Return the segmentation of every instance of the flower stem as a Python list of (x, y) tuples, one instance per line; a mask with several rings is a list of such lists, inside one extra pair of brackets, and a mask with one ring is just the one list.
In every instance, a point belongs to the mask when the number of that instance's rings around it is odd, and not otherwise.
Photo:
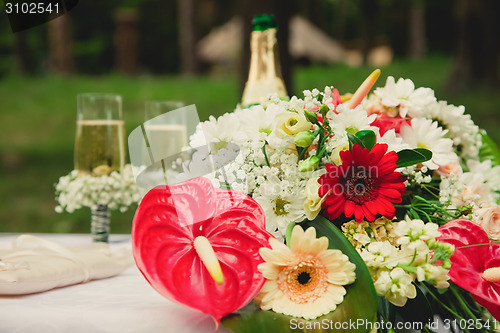
[(452, 285), (449, 289), (451, 289), (451, 291), (457, 300), (462, 310), (471, 318), (475, 320), (477, 319), (476, 317), (469, 308), (470, 307), (466, 304), (461, 295), (458, 294), (458, 293)]
[(470, 247), (483, 246), (494, 244), (500, 244), (500, 241), (494, 241), (496, 242), (482, 243), (475, 244), (460, 246), (461, 247), (457, 247), (454, 249), (470, 248)]
[(420, 284), (423, 286), (435, 301), (442, 306), (449, 312), (453, 315), (458, 319), (464, 319), (463, 317), (459, 315), (459, 314), (442, 302), (424, 283)]
[(268, 167), (269, 166), (270, 168), (270, 164), (268, 158), (267, 153), (265, 148), (267, 143), (265, 143), (262, 147), (262, 151), (264, 155), (265, 161)]

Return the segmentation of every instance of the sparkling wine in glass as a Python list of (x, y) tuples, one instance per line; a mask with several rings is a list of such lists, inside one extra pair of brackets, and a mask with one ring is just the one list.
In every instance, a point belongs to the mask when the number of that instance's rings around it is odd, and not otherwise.
[[(96, 177), (109, 174), (113, 171), (120, 171), (125, 163), (125, 135), (124, 122), (122, 116), (122, 96), (110, 94), (99, 94), (89, 93), (77, 95), (77, 123), (74, 161), (76, 170), (83, 174), (89, 174)], [(94, 242), (108, 242), (110, 226), (110, 217), (107, 205), (99, 205), (92, 209), (91, 230)]]
[(182, 108), (185, 103), (178, 101), (146, 101), (145, 106), (145, 118), (144, 128), (147, 135), (150, 146), (153, 151), (155, 156), (162, 158), (178, 154), (188, 145), (187, 122), (186, 113), (182, 112), (169, 112)]
[(83, 173), (87, 173), (96, 176), (108, 174), (112, 172), (121, 170), (125, 163), (125, 132), (121, 106), (122, 105), (121, 96), (108, 94), (82, 94), (78, 96), (78, 110), (77, 125), (75, 147), (75, 169)]

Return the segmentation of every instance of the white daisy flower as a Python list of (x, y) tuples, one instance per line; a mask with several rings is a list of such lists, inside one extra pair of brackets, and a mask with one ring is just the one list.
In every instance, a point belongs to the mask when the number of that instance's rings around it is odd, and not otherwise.
[(377, 141), (377, 143), (384, 143), (388, 145), (388, 152), (393, 151), (397, 152), (411, 147), (408, 144), (404, 142), (402, 138), (397, 135), (394, 129), (393, 129), (386, 131), (382, 137), (378, 136)]
[(288, 186), (287, 182), (275, 176), (270, 176), (266, 182), (260, 185), (258, 193), (253, 198), (261, 205), (266, 217), (266, 229), (280, 240), (284, 234), (289, 223), (302, 221), (305, 217), (305, 212), (303, 206), (305, 198), (303, 191), (293, 190), (293, 187)]
[(424, 148), (432, 151), (433, 155), (431, 160), (430, 160), (422, 164), (432, 170), (436, 170), (441, 166), (443, 167), (450, 164), (458, 162), (458, 156), (454, 153), (452, 140), (445, 137), (448, 131), (442, 129), (437, 122), (433, 122), (432, 120), (423, 118), (416, 118), (411, 120), (411, 126), (405, 125), (401, 127), (400, 134), (404, 141), (412, 148)]
[(376, 118), (375, 114), (368, 116), (367, 112), (363, 109), (361, 105), (356, 107), (355, 109), (351, 109), (344, 105), (345, 104), (340, 104), (336, 110), (339, 114), (336, 114), (330, 110), (327, 114), (327, 117), (330, 121), (330, 125), (336, 134), (342, 136), (346, 133), (354, 134), (361, 130), (371, 130), (378, 134), (378, 128), (370, 125)]
[(244, 134), (243, 139), (247, 141), (253, 140), (256, 141), (265, 141), (271, 133), (275, 127), (275, 119), (277, 115), (286, 111), (287, 110), (275, 104), (271, 104), (265, 109), (259, 105), (253, 106), (248, 109), (245, 109), (235, 112), (241, 125), (241, 130)]

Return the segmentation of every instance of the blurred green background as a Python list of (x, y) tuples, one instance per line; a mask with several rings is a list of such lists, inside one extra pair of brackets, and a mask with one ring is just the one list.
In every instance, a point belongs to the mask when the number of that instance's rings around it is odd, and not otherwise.
[[(309, 50), (311, 55), (298, 57), (281, 48), (283, 69), (289, 92), (299, 95), (302, 90), (334, 85), (341, 93), (352, 92), (375, 67), (382, 68), (382, 75), (376, 86), (384, 85), (387, 76), (410, 78), (418, 85), (435, 89), (437, 98), (456, 105), (464, 105), (477, 124), (486, 130), (496, 142), (500, 144), (500, 97), (498, 85), (499, 56), (498, 43), (482, 43), (482, 38), (492, 38), (491, 26), (484, 27), (475, 20), (489, 22), (489, 13), (479, 6), (491, 4), (488, 0), (435, 1), (415, 0), (402, 2), (387, 0), (244, 1), (202, 0), (163, 1), (157, 0), (131, 1), (104, 1), (85, 0), (79, 3), (66, 17), (66, 25), (45, 24), (19, 33), (12, 33), (4, 13), (0, 21), (0, 232), (89, 232), (90, 210), (82, 209), (74, 213), (55, 214), (54, 186), (58, 178), (72, 171), (76, 113), (76, 95), (85, 92), (104, 92), (122, 94), (127, 134), (144, 121), (144, 100), (181, 100), (188, 104), (195, 104), (202, 120), (233, 110), (241, 98), (241, 88), (248, 70), (248, 51), (244, 46), (235, 59), (210, 61), (198, 55), (198, 43), (214, 29), (238, 15), (245, 23), (239, 42), (243, 44), (248, 41), (249, 22), (252, 15), (259, 12), (277, 13), (281, 31), (292, 16), (300, 15), (341, 46), (345, 53), (353, 56), (334, 61), (315, 60), (315, 48)], [(112, 212), (112, 232), (129, 233), (135, 206), (126, 213)], [(390, 50), (390, 58), (378, 63), (369, 60), (369, 53), (379, 46)], [(466, 11), (475, 13), (472, 29)], [(488, 28), (487, 36), (474, 35)], [(489, 10), (494, 13), (498, 8), (498, 2)], [(474, 44), (469, 46), (471, 31)], [(280, 46), (289, 44), (279, 39)]]

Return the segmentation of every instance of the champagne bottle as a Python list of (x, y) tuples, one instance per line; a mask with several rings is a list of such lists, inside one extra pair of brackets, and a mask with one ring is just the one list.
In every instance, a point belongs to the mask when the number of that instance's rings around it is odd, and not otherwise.
[(277, 93), (280, 98), (287, 98), (287, 92), (282, 77), (278, 54), (278, 48), (276, 36), (277, 28), (274, 16), (270, 15), (256, 15), (252, 22), (253, 26), (253, 30), (251, 34), (251, 54), (249, 74), (243, 93), (241, 105), (247, 107), (256, 104), (262, 104), (270, 94)]

